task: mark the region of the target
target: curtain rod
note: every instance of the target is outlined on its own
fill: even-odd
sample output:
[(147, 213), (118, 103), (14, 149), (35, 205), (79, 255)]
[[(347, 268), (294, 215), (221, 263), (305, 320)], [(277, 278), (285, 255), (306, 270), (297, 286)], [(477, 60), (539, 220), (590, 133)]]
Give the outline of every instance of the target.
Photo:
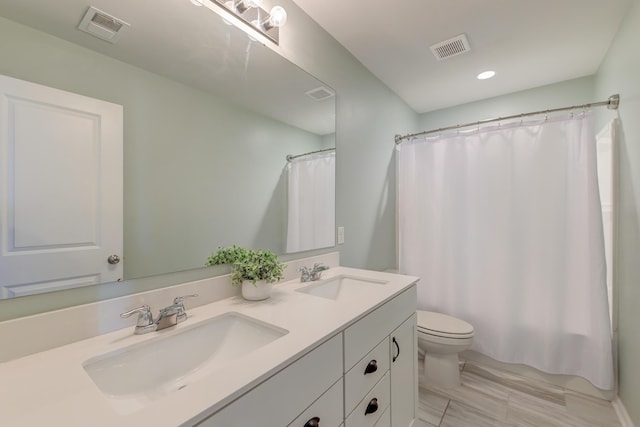
[(403, 140), (423, 135), (441, 132), (447, 130), (462, 128), (470, 126), (476, 126), (488, 123), (531, 116), (578, 109), (588, 109), (594, 107), (606, 105), (608, 109), (615, 110), (618, 108), (620, 100), (619, 95), (616, 94), (609, 97), (607, 101), (586, 104), (574, 106), (551, 109), (500, 117), (451, 126), (411, 134), (403, 135), (395, 135), (395, 143), (400, 144)]
[(331, 151), (335, 151), (335, 148), (330, 148), (326, 149), (323, 149), (309, 152), (297, 155), (292, 155), (290, 154), (286, 156), (287, 161), (290, 161), (297, 158), (313, 154)]

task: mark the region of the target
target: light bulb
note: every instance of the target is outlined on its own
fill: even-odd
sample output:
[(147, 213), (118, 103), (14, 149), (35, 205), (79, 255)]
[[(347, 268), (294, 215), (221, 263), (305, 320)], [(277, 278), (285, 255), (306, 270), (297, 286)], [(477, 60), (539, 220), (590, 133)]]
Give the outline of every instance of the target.
[(285, 25), (287, 20), (287, 12), (283, 7), (279, 6), (275, 6), (271, 9), (269, 18), (262, 23), (262, 27), (266, 30), (268, 30), (274, 27), (280, 27)]
[(274, 6), (270, 12), (270, 16), (269, 20), (273, 27), (280, 27), (286, 24), (287, 18), (287, 12), (283, 7), (279, 6)]
[(203, 1), (205, 0), (190, 0), (193, 5), (198, 6), (203, 6)]

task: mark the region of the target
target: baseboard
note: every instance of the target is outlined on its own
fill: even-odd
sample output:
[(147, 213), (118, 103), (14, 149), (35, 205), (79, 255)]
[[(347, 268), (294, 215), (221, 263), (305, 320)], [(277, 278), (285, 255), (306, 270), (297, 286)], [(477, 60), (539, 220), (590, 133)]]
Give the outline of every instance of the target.
[(622, 427), (635, 427), (623, 403), (618, 396), (611, 402), (620, 422)]

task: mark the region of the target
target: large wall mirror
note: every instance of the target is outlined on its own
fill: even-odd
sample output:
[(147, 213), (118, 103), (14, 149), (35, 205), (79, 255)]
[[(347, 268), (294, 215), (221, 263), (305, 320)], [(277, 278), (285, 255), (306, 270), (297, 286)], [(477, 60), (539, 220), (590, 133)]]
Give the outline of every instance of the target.
[[(51, 3), (34, 0), (2, 0), (0, 8), (0, 75), (123, 106), (123, 244), (121, 281), (203, 268), (208, 255), (219, 246), (237, 245), (269, 249), (281, 254), (334, 246), (334, 169), (323, 169), (322, 179), (330, 183), (319, 190), (316, 184), (301, 184), (306, 177), (298, 162), (335, 156), (335, 99), (332, 89), (236, 28), (205, 7), (196, 7), (188, 0), (154, 2), (122, 0), (59, 0)], [(107, 42), (77, 29), (90, 5), (128, 23), (115, 43)], [(4, 286), (9, 280), (0, 267), (0, 299), (76, 286), (59, 282), (49, 287)], [(323, 209), (315, 223), (297, 204), (294, 189), (300, 194), (324, 194), (314, 210)], [(7, 235), (15, 232), (7, 222), (7, 200), (4, 200), (2, 243), (5, 251)], [(11, 187), (11, 177), (5, 161), (0, 184)]]

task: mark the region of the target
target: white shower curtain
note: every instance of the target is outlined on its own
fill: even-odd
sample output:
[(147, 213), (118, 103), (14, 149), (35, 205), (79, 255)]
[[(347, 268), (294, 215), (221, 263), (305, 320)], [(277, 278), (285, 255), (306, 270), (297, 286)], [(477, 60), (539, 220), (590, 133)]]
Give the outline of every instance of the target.
[[(613, 209), (614, 201), (614, 176), (613, 172), (615, 151), (614, 142), (616, 138), (616, 130), (617, 119), (613, 119), (602, 129), (596, 134), (597, 160), (597, 165), (600, 197), (603, 221), (605, 252), (605, 258), (609, 267), (613, 265), (613, 220), (614, 213)], [(609, 306), (612, 307), (613, 301), (613, 276), (612, 268), (608, 268), (606, 281), (607, 285)], [(610, 313), (613, 324), (613, 308)]]
[(288, 196), (287, 240), (286, 253), (295, 252), (334, 246), (335, 240), (335, 152), (310, 155), (292, 160), (287, 164)]
[(612, 347), (605, 280), (606, 276), (601, 211), (598, 190), (595, 143), (590, 114), (575, 117), (511, 124), (406, 142), (398, 146), (397, 158), (398, 176), (399, 267), (401, 272), (419, 276), (418, 307), (463, 318), (475, 327), (473, 349), (502, 362), (527, 364), (546, 372), (582, 376), (601, 389), (613, 389)]

